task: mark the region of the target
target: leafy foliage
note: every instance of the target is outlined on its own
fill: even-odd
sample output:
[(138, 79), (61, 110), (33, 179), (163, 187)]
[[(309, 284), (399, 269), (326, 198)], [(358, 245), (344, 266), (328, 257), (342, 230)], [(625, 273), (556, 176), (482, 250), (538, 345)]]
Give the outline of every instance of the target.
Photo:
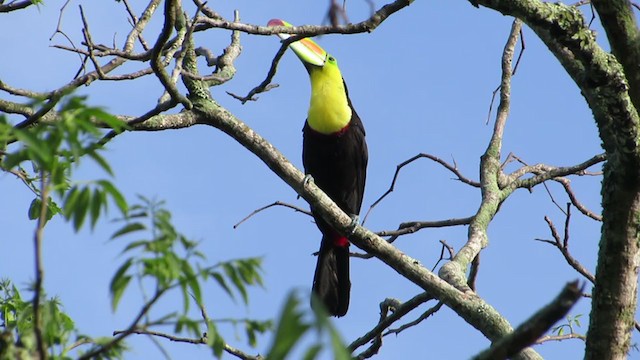
[(565, 335), (565, 333), (571, 334), (575, 334), (575, 327), (581, 327), (580, 317), (583, 315), (579, 314), (574, 316), (566, 316), (567, 322), (552, 328), (551, 332), (552, 332), (559, 336)]
[[(28, 359), (35, 358), (36, 346), (33, 318), (33, 302), (24, 300), (19, 290), (8, 279), (2, 279), (0, 283), (0, 315), (1, 319), (0, 328), (0, 359)], [(50, 347), (51, 359), (71, 359), (69, 353), (77, 344), (97, 341), (77, 334), (75, 323), (64, 311), (59, 299), (55, 298), (45, 299), (43, 294), (41, 302), (41, 327), (45, 343)], [(117, 359), (121, 358), (123, 347), (112, 349), (103, 359)]]
[(307, 311), (301, 308), (301, 301), (296, 293), (292, 292), (286, 300), (279, 318), (277, 327), (275, 337), (266, 358), (272, 360), (281, 360), (287, 358), (291, 353), (294, 347), (310, 330), (315, 329), (317, 336), (316, 342), (307, 348), (303, 359), (308, 360), (317, 359), (322, 349), (327, 346), (323, 341), (324, 335), (328, 335), (333, 358), (337, 360), (347, 360), (351, 359), (350, 354), (337, 331), (328, 318), (326, 312), (321, 309), (315, 309), (311, 314), (311, 319), (304, 318)]
[[(246, 305), (248, 301), (247, 286), (263, 284), (261, 273), (261, 259), (253, 258), (223, 261), (211, 266), (205, 266), (206, 256), (197, 249), (199, 243), (189, 239), (175, 228), (171, 221), (171, 214), (164, 206), (164, 202), (156, 201), (140, 196), (140, 204), (132, 205), (128, 216), (119, 220), (124, 224), (112, 235), (112, 239), (132, 238), (121, 253), (127, 256), (113, 276), (110, 286), (112, 301), (112, 307), (115, 311), (133, 279), (158, 293), (176, 289), (182, 296), (182, 312), (166, 314), (158, 320), (150, 320), (138, 327), (143, 328), (157, 324), (175, 323), (174, 330), (178, 334), (185, 330), (197, 338), (204, 337), (216, 356), (221, 357), (225, 343), (217, 329), (216, 322), (206, 317), (202, 297), (203, 281), (213, 279), (227, 295), (234, 298), (238, 292)], [(243, 324), (250, 344), (256, 346), (256, 336), (271, 329), (271, 321), (246, 320), (238, 321), (233, 322)], [(189, 311), (193, 300), (199, 308), (203, 320), (192, 318)], [(205, 333), (200, 328), (203, 321), (207, 328)]]
[[(35, 196), (28, 207), (28, 219), (38, 220), (38, 228), (44, 227), (47, 221), (60, 214), (79, 232), (87, 222), (92, 230), (106, 214), (110, 204), (114, 204), (122, 216), (118, 221), (123, 225), (112, 234), (111, 240), (129, 239), (122, 252), (124, 260), (116, 270), (110, 283), (111, 305), (115, 312), (133, 279), (139, 283), (145, 303), (137, 322), (128, 330), (146, 330), (152, 327), (172, 325), (175, 333), (187, 332), (209, 346), (216, 357), (221, 357), (227, 346), (217, 327), (222, 322), (230, 322), (235, 327), (241, 327), (250, 345), (256, 347), (258, 336), (274, 329), (272, 320), (238, 319), (210, 319), (206, 313), (202, 291), (206, 282), (210, 281), (216, 284), (223, 294), (235, 300), (239, 298), (246, 307), (249, 303), (248, 287), (263, 286), (261, 258), (231, 259), (209, 265), (205, 256), (198, 248), (199, 244), (179, 232), (172, 223), (171, 215), (162, 202), (140, 197), (140, 203), (130, 207), (119, 189), (110, 180), (102, 179), (79, 182), (73, 180), (73, 172), (83, 159), (89, 159), (110, 177), (114, 175), (109, 163), (101, 154), (104, 127), (120, 132), (128, 129), (124, 123), (99, 108), (86, 106), (84, 97), (67, 97), (57, 109), (55, 123), (42, 122), (28, 126), (12, 125), (5, 116), (0, 116), (0, 170), (12, 173), (25, 184)], [(47, 352), (52, 359), (71, 359), (75, 349), (87, 344), (92, 345), (83, 352), (76, 350), (77, 355), (100, 359), (120, 359), (128, 349), (122, 338), (104, 337), (93, 338), (79, 333), (73, 320), (63, 310), (60, 300), (56, 298), (45, 299), (44, 290), (29, 289), (35, 294), (40, 293), (39, 325)], [(293, 294), (288, 298), (279, 320), (268, 358), (284, 359), (308, 331), (315, 328), (319, 339), (305, 351), (305, 359), (316, 359), (324, 347), (330, 345), (335, 359), (348, 359), (349, 355), (336, 331), (328, 321), (325, 314), (313, 313), (309, 316), (301, 309), (299, 299)], [(38, 357), (34, 325), (34, 300), (24, 300), (19, 290), (7, 279), (0, 282), (0, 359), (30, 359)], [(155, 302), (170, 291), (176, 291), (182, 298), (181, 311), (169, 313), (152, 319), (150, 311)], [(200, 310), (196, 316), (190, 308), (194, 302)], [(47, 106), (35, 103), (34, 113)], [(150, 289), (155, 294), (150, 297), (146, 294)], [(329, 342), (322, 342), (327, 333)]]
[[(30, 204), (28, 215), (30, 219), (39, 219), (42, 202), (47, 203), (46, 220), (61, 212), (67, 220), (72, 221), (74, 229), (78, 231), (83, 225), (87, 216), (91, 219), (91, 228), (95, 227), (98, 219), (108, 209), (108, 199), (111, 199), (122, 213), (126, 213), (127, 205), (125, 199), (116, 187), (109, 180), (101, 180), (80, 184), (71, 184), (72, 170), (80, 164), (80, 159), (88, 157), (100, 168), (112, 177), (113, 172), (109, 164), (100, 153), (102, 134), (101, 126), (110, 128), (120, 133), (127, 128), (125, 123), (97, 107), (90, 107), (85, 104), (85, 98), (76, 96), (65, 99), (57, 113), (58, 119), (54, 125), (44, 126), (34, 126), (23, 128), (9, 124), (5, 117), (0, 118), (0, 144), (9, 144), (16, 143), (16, 149), (5, 152), (1, 159), (0, 166), (3, 170), (12, 172), (21, 178), (37, 197)], [(52, 190), (63, 203), (61, 207), (47, 195)], [(25, 170), (25, 163), (31, 163), (32, 172)]]

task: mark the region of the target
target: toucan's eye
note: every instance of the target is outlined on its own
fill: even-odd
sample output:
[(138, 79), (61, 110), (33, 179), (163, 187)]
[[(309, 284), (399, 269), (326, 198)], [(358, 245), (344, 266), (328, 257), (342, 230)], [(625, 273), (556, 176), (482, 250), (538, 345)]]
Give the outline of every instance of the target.
[(330, 55), (328, 59), (330, 62), (334, 62), (335, 60), (335, 58), (331, 56)]

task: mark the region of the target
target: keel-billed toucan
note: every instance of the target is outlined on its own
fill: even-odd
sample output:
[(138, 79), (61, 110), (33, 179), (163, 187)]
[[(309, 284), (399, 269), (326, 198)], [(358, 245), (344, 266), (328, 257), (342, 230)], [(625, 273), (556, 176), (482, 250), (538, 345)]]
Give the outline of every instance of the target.
[[(310, 76), (311, 88), (311, 99), (307, 117), (303, 130), (303, 163), (306, 174), (311, 175), (317, 186), (323, 190), (340, 208), (355, 219), (360, 212), (364, 191), (368, 158), (364, 127), (349, 98), (348, 92), (335, 58), (325, 52), (319, 45), (308, 37), (291, 44), (291, 48), (302, 62)], [(311, 208), (315, 221), (322, 234), (322, 238), (313, 283), (313, 291), (332, 316), (344, 316), (348, 310), (351, 284), (349, 278), (349, 240), (334, 229)], [(292, 26), (283, 20), (274, 19), (268, 22), (268, 26)], [(281, 39), (286, 39), (292, 35), (278, 34)]]

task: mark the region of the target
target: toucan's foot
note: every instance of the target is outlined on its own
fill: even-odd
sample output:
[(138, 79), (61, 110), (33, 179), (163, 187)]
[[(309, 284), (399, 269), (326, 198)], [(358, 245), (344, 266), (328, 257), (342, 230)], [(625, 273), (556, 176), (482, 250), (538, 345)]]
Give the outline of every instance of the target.
[(312, 181), (313, 183), (314, 179), (311, 174), (306, 174), (304, 177), (302, 184), (305, 189)]
[(351, 223), (349, 226), (349, 236), (353, 235), (355, 233), (356, 229), (359, 224), (359, 216), (357, 215), (351, 215), (352, 222)]

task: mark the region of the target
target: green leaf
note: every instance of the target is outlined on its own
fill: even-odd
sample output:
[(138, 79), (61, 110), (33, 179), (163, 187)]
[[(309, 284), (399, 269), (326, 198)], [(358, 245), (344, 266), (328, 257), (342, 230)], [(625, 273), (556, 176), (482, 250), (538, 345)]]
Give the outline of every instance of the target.
[(315, 344), (313, 345), (307, 349), (303, 357), (304, 360), (312, 360), (317, 358), (319, 354), (323, 347), (322, 344)]
[(42, 204), (39, 198), (34, 198), (31, 203), (28, 212), (28, 216), (30, 220), (35, 220), (39, 218), (41, 211), (41, 204)]
[(15, 130), (14, 133), (17, 139), (24, 143), (27, 147), (27, 154), (30, 155), (29, 158), (36, 162), (39, 166), (46, 170), (50, 170), (54, 159), (53, 156), (54, 151), (51, 151), (51, 149), (47, 148), (46, 143), (38, 138), (28, 130)]
[(75, 210), (76, 204), (78, 200), (80, 193), (78, 187), (74, 186), (68, 192), (65, 198), (63, 207), (64, 209), (64, 215), (67, 220), (71, 219)]
[(238, 273), (237, 269), (232, 265), (228, 263), (223, 263), (222, 265), (226, 275), (232, 282), (241, 295), (245, 304), (248, 304), (248, 296), (246, 288), (244, 283)]
[(210, 274), (218, 283), (225, 291), (231, 298), (235, 300), (235, 296), (226, 282), (224, 278), (220, 273), (211, 271)]
[(120, 210), (122, 214), (126, 214), (128, 209), (127, 203), (124, 197), (114, 185), (110, 182), (106, 180), (98, 180), (97, 183), (102, 186), (103, 190), (110, 194), (111, 197), (114, 201)]
[(218, 358), (222, 356), (224, 349), (225, 344), (224, 340), (220, 335), (217, 330), (214, 323), (210, 321), (208, 323), (207, 340), (208, 344), (213, 351), (214, 355)]
[(303, 321), (303, 315), (299, 308), (300, 302), (295, 293), (291, 293), (288, 297), (286, 301), (278, 321), (278, 324), (273, 342), (266, 358), (272, 360), (284, 360), (291, 351), (293, 347), (308, 330), (310, 329), (311, 325)]
[(90, 207), (91, 199), (91, 192), (89, 188), (85, 187), (81, 191), (74, 209), (73, 210), (73, 226), (75, 231), (79, 231), (83, 224)]
[(134, 241), (130, 243), (122, 250), (121, 254), (123, 254), (129, 251), (138, 247), (145, 246), (149, 244), (149, 241), (145, 240), (137, 240), (139, 241)]
[(195, 301), (198, 305), (202, 305), (202, 296), (201, 291), (200, 284), (193, 269), (187, 261), (182, 261), (182, 272), (187, 285), (191, 291)]
[(113, 171), (109, 163), (98, 153), (94, 151), (90, 151), (86, 154), (90, 157), (106, 172), (113, 177), (114, 175)]
[(134, 223), (129, 223), (124, 226), (118, 230), (112, 235), (110, 239), (112, 240), (130, 233), (138, 231), (145, 230), (146, 226), (145, 225), (141, 223), (136, 222)]
[(105, 205), (105, 201), (106, 199), (103, 192), (101, 192), (99, 188), (95, 188), (93, 192), (92, 200), (90, 204), (91, 206), (90, 210), (91, 220), (91, 229), (93, 230), (100, 216), (100, 212), (101, 208)]
[(133, 263), (133, 258), (129, 258), (116, 272), (113, 277), (110, 284), (110, 290), (112, 297), (111, 305), (113, 311), (115, 311), (120, 300), (130, 281), (132, 277), (125, 274), (129, 268)]
[[(37, 220), (40, 216), (42, 208), (42, 203), (40, 198), (34, 198), (30, 205), (28, 212), (28, 216), (30, 220)], [(48, 205), (46, 209), (45, 218), (47, 222), (56, 214), (60, 212), (60, 208), (48, 197)]]
[(333, 351), (333, 359), (340, 360), (352, 360), (350, 353), (347, 349), (347, 347), (342, 340), (337, 330), (327, 321), (328, 328), (330, 333), (331, 343)]

